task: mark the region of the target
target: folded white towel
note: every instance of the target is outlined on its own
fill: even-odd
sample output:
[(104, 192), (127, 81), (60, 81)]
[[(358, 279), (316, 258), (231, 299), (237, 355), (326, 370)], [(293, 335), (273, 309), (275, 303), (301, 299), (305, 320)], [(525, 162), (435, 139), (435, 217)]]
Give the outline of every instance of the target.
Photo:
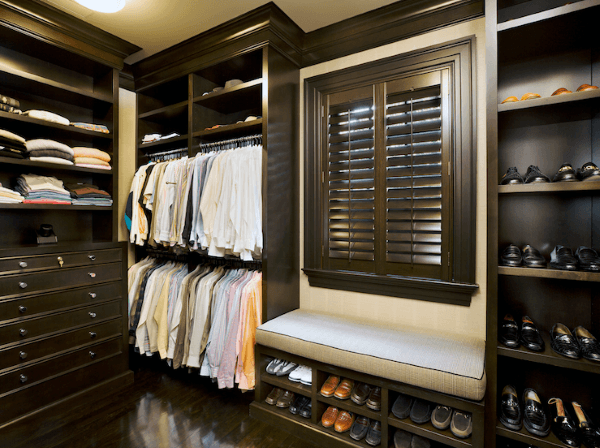
[(70, 121), (64, 117), (54, 113), (48, 111), (38, 110), (29, 110), (25, 112), (24, 111), (23, 115), (42, 120), (56, 123), (61, 124), (68, 126), (70, 125)]

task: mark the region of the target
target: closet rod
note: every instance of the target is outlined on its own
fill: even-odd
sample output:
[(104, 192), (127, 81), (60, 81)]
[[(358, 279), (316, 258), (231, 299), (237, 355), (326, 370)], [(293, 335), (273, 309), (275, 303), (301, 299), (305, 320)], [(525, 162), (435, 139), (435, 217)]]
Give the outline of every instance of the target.
[(145, 154), (143, 155), (149, 158), (165, 155), (180, 153), (188, 151), (187, 146), (186, 148), (182, 148), (173, 150), (166, 151), (153, 153), (149, 154)]
[(247, 136), (214, 142), (207, 143), (203, 143), (199, 145), (200, 149), (207, 149), (212, 148), (218, 146), (224, 146), (230, 144), (242, 143), (256, 141), (258, 145), (262, 143), (262, 134), (257, 134), (253, 135)]
[(206, 262), (216, 266), (228, 266), (244, 268), (245, 267), (252, 267), (256, 266), (259, 270), (262, 265), (262, 260), (245, 261), (238, 258), (227, 258), (211, 257), (207, 255), (196, 252), (187, 252), (177, 253), (159, 249), (145, 248), (146, 255), (152, 256), (156, 258), (166, 258), (189, 262), (194, 258), (198, 258), (200, 262)]

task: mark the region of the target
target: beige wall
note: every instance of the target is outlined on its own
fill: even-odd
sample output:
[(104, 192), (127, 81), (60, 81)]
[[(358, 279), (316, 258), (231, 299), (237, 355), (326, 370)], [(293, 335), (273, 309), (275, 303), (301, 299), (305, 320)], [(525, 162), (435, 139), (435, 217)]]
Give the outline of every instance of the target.
[[(426, 327), (485, 339), (486, 307), (485, 301), (486, 289), (486, 170), (485, 71), (485, 19), (481, 18), (470, 22), (457, 25), (434, 32), (313, 66), (301, 69), (301, 98), (303, 98), (303, 83), (305, 79), (355, 65), (412, 51), (469, 36), (475, 36), (476, 70), (477, 81), (476, 102), (477, 130), (476, 140), (477, 164), (477, 190), (476, 281), (479, 285), (479, 291), (473, 296), (471, 306), (467, 307), (426, 302), (414, 300), (317, 288), (309, 285), (307, 276), (301, 273), (300, 296), (300, 308), (359, 318), (364, 317), (388, 323), (418, 327)], [(300, 212), (300, 222), (303, 223), (303, 197), (301, 197)], [(303, 229), (301, 229), (301, 249), (303, 249)], [(301, 129), (301, 140), (305, 132)], [(305, 163), (301, 160), (301, 171)], [(303, 265), (303, 254), (301, 254), (301, 265)], [(300, 147), (303, 148), (304, 142), (300, 141)], [(300, 116), (305, 116), (302, 110)]]

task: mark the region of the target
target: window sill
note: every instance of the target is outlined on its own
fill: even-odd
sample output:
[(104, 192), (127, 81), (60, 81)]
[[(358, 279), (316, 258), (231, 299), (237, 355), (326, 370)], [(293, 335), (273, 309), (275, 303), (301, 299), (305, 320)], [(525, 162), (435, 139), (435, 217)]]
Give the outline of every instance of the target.
[(310, 286), (363, 293), (383, 295), (465, 306), (470, 306), (472, 294), (480, 288), (477, 284), (463, 283), (454, 283), (428, 279), (393, 276), (385, 276), (345, 271), (334, 271), (314, 269), (302, 269), (308, 277)]

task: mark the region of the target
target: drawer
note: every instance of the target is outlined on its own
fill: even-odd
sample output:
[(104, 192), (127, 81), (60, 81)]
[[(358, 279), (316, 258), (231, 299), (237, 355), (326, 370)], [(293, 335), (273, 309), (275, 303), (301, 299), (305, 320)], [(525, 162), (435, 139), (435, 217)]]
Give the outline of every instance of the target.
[(0, 351), (0, 371), (12, 367), (30, 363), (35, 360), (59, 352), (107, 338), (122, 335), (123, 323), (122, 319), (117, 319), (111, 321), (86, 327), (50, 337), (42, 340), (37, 340), (4, 350)]
[(108, 264), (75, 268), (64, 268), (29, 274), (11, 275), (0, 277), (0, 289), (2, 296), (20, 295), (31, 292), (50, 290), (60, 288), (67, 288), (114, 281), (121, 279), (121, 262)]
[(15, 298), (0, 302), (0, 315), (4, 321), (16, 318), (32, 316), (64, 308), (87, 305), (103, 302), (120, 297), (122, 292), (122, 282), (98, 285), (92, 285), (82, 288), (40, 295)]
[(112, 249), (93, 251), (70, 252), (16, 257), (4, 258), (0, 259), (0, 275), (51, 269), (61, 267), (59, 262), (61, 258), (63, 262), (62, 268), (93, 265), (122, 261), (122, 250), (118, 248)]
[(0, 395), (22, 387), (42, 381), (46, 379), (63, 373), (74, 368), (79, 368), (97, 359), (102, 359), (115, 354), (122, 352), (123, 339), (119, 337), (102, 343), (90, 345), (70, 353), (68, 353), (31, 365), (0, 375)]
[(120, 300), (106, 303), (95, 305), (67, 312), (28, 319), (6, 325), (0, 326), (0, 339), (3, 345), (13, 343), (25, 342), (33, 338), (54, 332), (66, 330), (74, 327), (92, 324), (98, 321), (102, 321), (111, 318), (121, 317), (122, 313)]

